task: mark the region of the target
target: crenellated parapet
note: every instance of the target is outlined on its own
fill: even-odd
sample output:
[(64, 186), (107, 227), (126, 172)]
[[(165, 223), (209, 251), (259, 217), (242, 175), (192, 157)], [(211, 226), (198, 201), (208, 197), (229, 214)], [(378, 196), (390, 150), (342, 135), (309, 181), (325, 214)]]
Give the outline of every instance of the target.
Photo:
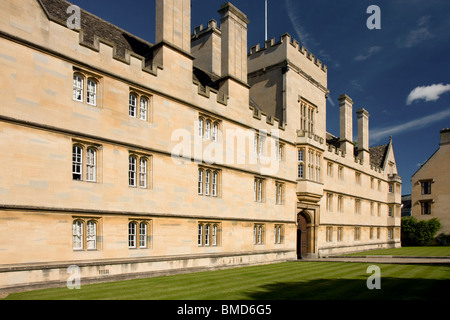
[(253, 118), (259, 120), (264, 121), (264, 117), (266, 123), (272, 126), (276, 126), (277, 128), (281, 130), (285, 130), (285, 123), (276, 117), (269, 115), (258, 107), (254, 102), (250, 101), (249, 109), (251, 110), (253, 114)]
[(277, 43), (274, 38), (268, 40), (264, 42), (264, 47), (261, 47), (259, 43), (251, 47), (249, 53), (248, 57), (251, 59), (253, 57), (271, 49), (275, 49), (280, 46), (284, 44), (289, 44), (290, 49), (292, 49), (299, 53), (299, 57), (303, 58), (305, 62), (310, 62), (312, 67), (313, 65), (318, 68), (325, 73), (327, 73), (327, 66), (320, 60), (311, 52), (303, 46), (296, 40), (291, 38), (291, 36), (287, 33), (280, 36), (280, 39)]

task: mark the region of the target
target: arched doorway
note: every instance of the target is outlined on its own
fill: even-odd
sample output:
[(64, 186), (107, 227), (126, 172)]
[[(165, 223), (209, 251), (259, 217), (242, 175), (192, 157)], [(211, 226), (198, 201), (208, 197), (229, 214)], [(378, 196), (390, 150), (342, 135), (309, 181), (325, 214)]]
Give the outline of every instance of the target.
[(308, 214), (303, 211), (298, 214), (297, 219), (297, 258), (300, 259), (305, 258), (309, 252), (308, 251), (309, 235), (308, 224), (310, 223), (310, 219)]

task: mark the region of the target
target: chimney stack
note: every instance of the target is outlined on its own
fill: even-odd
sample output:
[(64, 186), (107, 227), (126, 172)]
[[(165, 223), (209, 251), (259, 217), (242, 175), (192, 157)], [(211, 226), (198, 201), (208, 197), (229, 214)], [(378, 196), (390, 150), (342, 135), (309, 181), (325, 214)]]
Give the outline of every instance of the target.
[(191, 52), (195, 58), (194, 62), (194, 66), (198, 67), (203, 70), (221, 77), (221, 31), (217, 26), (217, 22), (214, 20), (209, 20), (207, 29), (203, 29), (203, 25), (194, 29), (194, 33), (192, 37)]
[(189, 54), (191, 49), (191, 0), (156, 0), (156, 26), (155, 41), (156, 45), (163, 43), (174, 47)]
[(448, 128), (441, 130), (440, 133), (441, 137), (440, 141), (440, 145), (446, 145), (450, 144), (450, 129)]
[(354, 150), (353, 137), (353, 129), (352, 124), (353, 120), (352, 115), (353, 106), (353, 102), (351, 98), (344, 94), (339, 97), (340, 107), (340, 148), (347, 154), (353, 155)]
[(221, 15), (221, 22), (222, 42), (221, 46), (222, 50), (222, 59), (221, 63), (222, 73), (222, 77), (232, 78), (246, 85), (248, 81), (247, 62), (247, 26), (249, 22), (246, 15), (229, 2), (223, 4), (219, 12)]
[(370, 161), (369, 142), (369, 113), (364, 109), (362, 108), (357, 111), (358, 121), (358, 156), (363, 162)]

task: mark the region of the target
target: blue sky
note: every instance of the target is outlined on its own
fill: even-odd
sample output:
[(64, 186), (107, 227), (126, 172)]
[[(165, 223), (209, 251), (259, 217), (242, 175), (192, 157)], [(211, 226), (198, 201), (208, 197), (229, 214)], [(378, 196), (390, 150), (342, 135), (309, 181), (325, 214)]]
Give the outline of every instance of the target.
[[(290, 0), (268, 0), (268, 37), (278, 41), (281, 34), (288, 33), (328, 66), (328, 85), (330, 96), (327, 105), (327, 131), (339, 136), (339, 117), (338, 96), (345, 93), (354, 100), (354, 111), (362, 107), (370, 112), (370, 146), (386, 144), (392, 135), (399, 173), (403, 180), (403, 195), (411, 192), (411, 177), (438, 148), (441, 129), (450, 127), (450, 1), (446, 0), (341, 0), (337, 1), (323, 0), (308, 1)], [(72, 0), (71, 2), (120, 27), (154, 44), (154, 0), (97, 0)], [(243, 11), (249, 19), (248, 47), (264, 42), (264, 0), (233, 0), (233, 4)], [(217, 11), (226, 0), (192, 0), (192, 28), (201, 24), (206, 25), (209, 19), (221, 20)], [(367, 21), (371, 15), (366, 12), (369, 5), (377, 5), (381, 12), (381, 29), (367, 29)], [(356, 115), (354, 115), (354, 134), (356, 139), (357, 132)]]

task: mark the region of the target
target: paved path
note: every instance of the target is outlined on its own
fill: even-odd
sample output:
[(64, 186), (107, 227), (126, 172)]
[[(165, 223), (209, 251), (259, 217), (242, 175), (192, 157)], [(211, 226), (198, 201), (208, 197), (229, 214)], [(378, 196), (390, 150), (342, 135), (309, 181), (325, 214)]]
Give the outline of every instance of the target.
[(401, 264), (450, 264), (450, 257), (443, 257), (437, 256), (431, 257), (417, 256), (380, 256), (369, 255), (365, 256), (332, 256), (324, 258), (312, 259), (306, 259), (301, 261), (309, 261), (332, 262), (338, 262), (371, 263)]

